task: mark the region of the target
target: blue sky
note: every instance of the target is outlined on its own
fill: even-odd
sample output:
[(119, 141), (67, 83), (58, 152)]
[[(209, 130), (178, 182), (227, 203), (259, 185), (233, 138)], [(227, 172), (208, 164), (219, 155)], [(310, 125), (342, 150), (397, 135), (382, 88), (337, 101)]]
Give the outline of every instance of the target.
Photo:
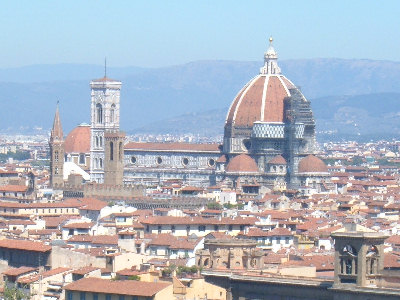
[(2, 2), (0, 13), (1, 27), (0, 68), (39, 64), (71, 63), (102, 64), (106, 55), (110, 66), (135, 66), (152, 67), (173, 65), (191, 61), (212, 59), (235, 60), (261, 60), (270, 34), (275, 38), (274, 44), (281, 59), (291, 59), (325, 57), (378, 59), (400, 61), (400, 1), (321, 1), (232, 1), (188, 1), (102, 1), (98, 0), (70, 1), (57, 1), (7, 0)]

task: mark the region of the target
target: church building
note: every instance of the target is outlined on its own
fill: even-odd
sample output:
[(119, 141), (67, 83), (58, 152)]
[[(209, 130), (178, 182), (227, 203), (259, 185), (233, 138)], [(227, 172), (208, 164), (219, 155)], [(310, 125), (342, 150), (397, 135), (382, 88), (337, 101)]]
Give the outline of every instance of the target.
[[(324, 192), (329, 174), (327, 168), (323, 161), (314, 155), (316, 150), (315, 123), (310, 103), (296, 86), (282, 74), (278, 64), (278, 56), (272, 44), (273, 40), (270, 37), (270, 44), (264, 55), (264, 65), (260, 68), (260, 72), (243, 87), (232, 101), (225, 120), (223, 144), (155, 143), (125, 142), (125, 135), (119, 131), (120, 101), (121, 82), (105, 77), (91, 82), (91, 125), (81, 125), (74, 129), (66, 138), (65, 157), (67, 162), (73, 162), (88, 174), (90, 182), (116, 184), (122, 181), (126, 184), (158, 184), (166, 180), (181, 180), (189, 185), (204, 186), (219, 184), (233, 188), (240, 188), (244, 186), (263, 186), (274, 190), (301, 189), (306, 191)], [(115, 178), (117, 171), (123, 170), (123, 178)]]

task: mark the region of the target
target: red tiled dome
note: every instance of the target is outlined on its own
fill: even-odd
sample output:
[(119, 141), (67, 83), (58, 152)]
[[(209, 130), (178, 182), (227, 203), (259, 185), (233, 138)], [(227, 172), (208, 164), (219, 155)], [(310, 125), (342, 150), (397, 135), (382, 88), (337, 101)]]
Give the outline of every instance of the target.
[(278, 155), (276, 156), (269, 161), (268, 164), (282, 165), (286, 165), (287, 163), (283, 156), (282, 155)]
[(68, 135), (65, 140), (65, 153), (89, 153), (90, 151), (90, 126), (85, 124), (86, 125), (82, 124), (72, 130)]
[(217, 160), (218, 163), (226, 163), (227, 159), (226, 160), (226, 155), (221, 155)]
[(240, 154), (231, 159), (226, 168), (227, 173), (228, 172), (250, 172), (254, 173), (255, 172), (259, 172), (258, 167), (255, 161), (249, 156), (245, 154)]
[(328, 169), (325, 163), (319, 158), (313, 155), (309, 155), (300, 160), (298, 167), (298, 172), (301, 173), (328, 173)]
[(264, 74), (260, 74), (247, 83), (238, 94), (232, 103), (227, 116), (226, 125), (229, 125), (243, 127), (252, 127), (254, 122), (258, 121), (269, 122), (283, 122), (284, 118), (284, 99), (290, 95), (289, 88), (293, 88), (294, 86), (289, 80), (282, 75), (278, 74), (272, 75)]

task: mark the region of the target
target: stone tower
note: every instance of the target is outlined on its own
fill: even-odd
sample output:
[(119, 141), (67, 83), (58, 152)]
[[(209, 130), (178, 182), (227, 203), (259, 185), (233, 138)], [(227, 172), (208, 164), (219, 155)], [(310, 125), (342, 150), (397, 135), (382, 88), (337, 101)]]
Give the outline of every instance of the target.
[(120, 102), (120, 97), (121, 81), (113, 80), (105, 76), (103, 78), (91, 81), (91, 130), (90, 153), (90, 171), (91, 181), (94, 181), (98, 183), (104, 183), (105, 157), (105, 131), (115, 132), (119, 132)]
[(118, 130), (107, 130), (104, 135), (105, 141), (104, 181), (104, 185), (110, 185), (115, 186), (123, 184), (123, 172), (124, 164), (123, 166), (124, 152), (124, 146), (125, 134)]
[(353, 223), (354, 224), (346, 224), (344, 229), (333, 233), (331, 235), (335, 242), (335, 276), (333, 288), (342, 288), (345, 286), (356, 286), (361, 287), (372, 286), (376, 286), (378, 278), (382, 273), (384, 269), (384, 240), (389, 237), (383, 234)]
[(58, 103), (57, 106), (52, 129), (49, 143), (50, 149), (50, 183), (53, 189), (63, 189), (63, 176), (64, 154), (64, 143), (63, 132), (59, 114)]

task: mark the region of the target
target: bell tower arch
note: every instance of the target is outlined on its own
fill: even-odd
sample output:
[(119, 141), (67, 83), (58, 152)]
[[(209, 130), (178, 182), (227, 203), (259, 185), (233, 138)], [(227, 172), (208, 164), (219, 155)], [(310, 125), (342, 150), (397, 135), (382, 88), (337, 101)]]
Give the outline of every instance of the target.
[(121, 82), (104, 76), (103, 78), (91, 81), (90, 85), (91, 89), (91, 146), (90, 155), (91, 159), (90, 168), (91, 181), (94, 181), (98, 183), (104, 183), (104, 161), (106, 160), (105, 153), (105, 132), (110, 131), (115, 132), (119, 131), (120, 123), (120, 98)]
[(346, 224), (344, 229), (333, 233), (331, 235), (335, 242), (335, 269), (334, 284), (333, 288), (342, 288), (350, 285), (362, 287), (376, 285), (379, 277), (382, 273), (384, 268), (384, 241), (388, 236), (356, 224)]

